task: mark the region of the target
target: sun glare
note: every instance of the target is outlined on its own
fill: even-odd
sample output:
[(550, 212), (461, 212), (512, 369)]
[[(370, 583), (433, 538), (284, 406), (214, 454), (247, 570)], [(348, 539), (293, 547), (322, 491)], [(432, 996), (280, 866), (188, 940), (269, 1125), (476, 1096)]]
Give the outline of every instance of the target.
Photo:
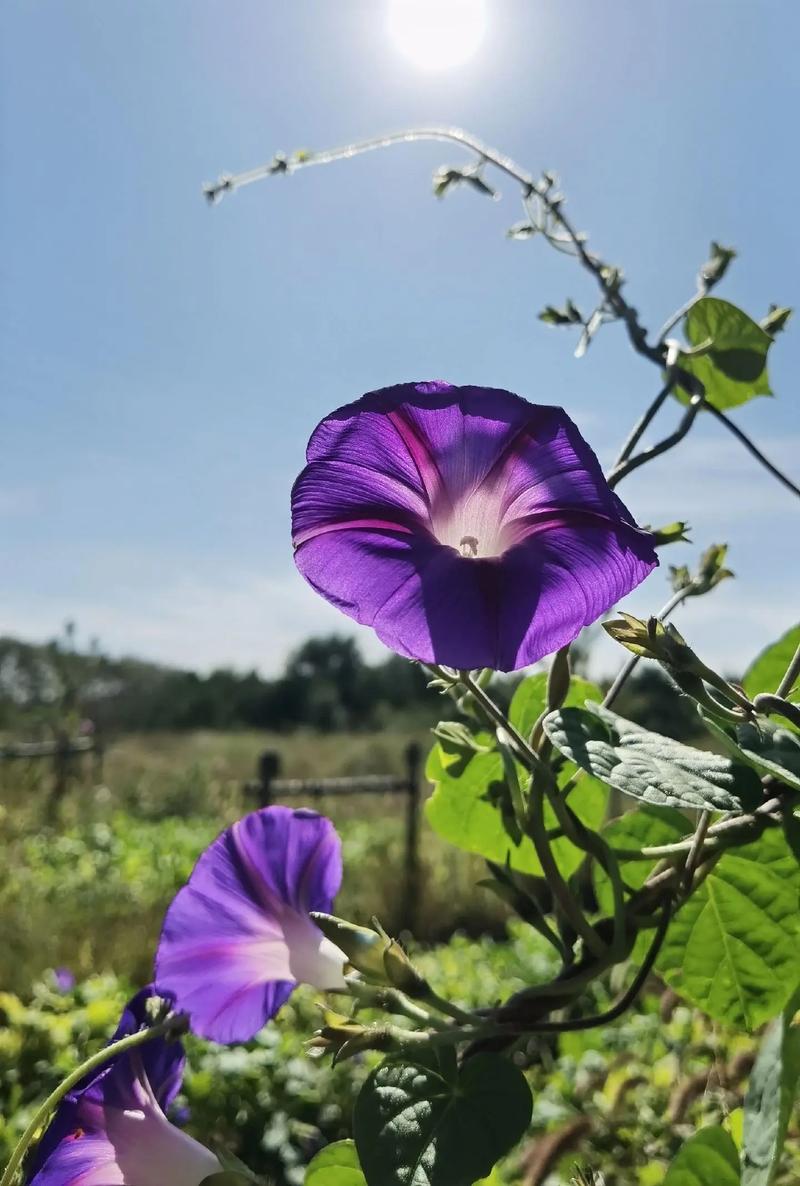
[(388, 24), (391, 35), (398, 49), (419, 67), (430, 70), (443, 70), (464, 64), (476, 53), (484, 36), (487, 15), (486, 0), (389, 0)]

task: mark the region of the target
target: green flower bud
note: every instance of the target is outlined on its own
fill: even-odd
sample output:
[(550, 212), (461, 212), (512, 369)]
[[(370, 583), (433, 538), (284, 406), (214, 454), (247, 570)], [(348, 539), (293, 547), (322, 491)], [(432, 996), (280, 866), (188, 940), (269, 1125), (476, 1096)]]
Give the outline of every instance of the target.
[(386, 975), (390, 983), (411, 998), (423, 998), (429, 993), (429, 986), (427, 982), (413, 965), (404, 950), (396, 940), (392, 940), (383, 953), (383, 960)]
[(364, 976), (381, 984), (385, 983), (386, 977), (383, 961), (383, 953), (387, 946), (387, 939), (373, 930), (359, 926), (321, 912), (312, 912), (311, 917), (323, 934), (345, 954), (350, 965)]

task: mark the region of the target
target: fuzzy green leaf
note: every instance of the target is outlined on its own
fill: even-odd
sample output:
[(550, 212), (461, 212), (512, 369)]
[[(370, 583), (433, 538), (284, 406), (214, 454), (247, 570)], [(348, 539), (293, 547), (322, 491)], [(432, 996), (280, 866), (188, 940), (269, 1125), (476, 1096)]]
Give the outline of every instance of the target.
[(532, 1109), (531, 1093), (523, 1073), (510, 1061), (496, 1054), (478, 1054), (458, 1068), (455, 1058), (430, 1050), (413, 1060), (390, 1058), (372, 1072), (357, 1099), (354, 1116), (355, 1137), (361, 1164), (369, 1186), (468, 1186), (490, 1173), (496, 1162), (516, 1144), (529, 1125)]
[(692, 748), (633, 724), (599, 705), (589, 705), (586, 709), (566, 708), (547, 716), (544, 725), (545, 731), (555, 747), (579, 767), (625, 794), (650, 804), (738, 813), (757, 803), (761, 796), (761, 784), (754, 770), (722, 756)]

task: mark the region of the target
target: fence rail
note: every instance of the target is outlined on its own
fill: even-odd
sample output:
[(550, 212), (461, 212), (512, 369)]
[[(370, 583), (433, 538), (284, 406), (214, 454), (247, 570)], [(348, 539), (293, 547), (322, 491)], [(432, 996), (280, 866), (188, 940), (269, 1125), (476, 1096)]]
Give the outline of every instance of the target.
[(0, 744), (0, 762), (51, 760), (51, 780), (47, 803), (47, 811), (49, 818), (55, 816), (71, 782), (80, 773), (75, 761), (88, 753), (92, 759), (92, 779), (97, 785), (103, 781), (104, 747), (100, 738), (95, 735), (91, 736), (71, 738), (65, 734), (46, 741), (36, 742), (17, 742)]
[(281, 777), (282, 762), (279, 754), (268, 750), (259, 757), (257, 778), (245, 784), (245, 793), (263, 808), (283, 799), (299, 797), (317, 801), (328, 796), (341, 796), (378, 794), (403, 795), (405, 799), (405, 813), (402, 914), (404, 926), (411, 930), (415, 920), (415, 910), (420, 888), (419, 833), (419, 812), (421, 800), (421, 746), (412, 742), (406, 749), (404, 756), (406, 770), (404, 776), (382, 775), (301, 779)]

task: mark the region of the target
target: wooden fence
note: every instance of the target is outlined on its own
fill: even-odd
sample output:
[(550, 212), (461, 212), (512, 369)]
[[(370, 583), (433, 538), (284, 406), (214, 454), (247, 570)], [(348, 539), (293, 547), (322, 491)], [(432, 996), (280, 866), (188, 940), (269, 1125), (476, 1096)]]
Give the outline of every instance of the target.
[(323, 797), (378, 794), (402, 795), (405, 799), (404, 855), (403, 864), (403, 926), (413, 930), (416, 903), (420, 893), (419, 818), (422, 789), (421, 745), (411, 742), (404, 752), (405, 771), (402, 776), (382, 775), (302, 779), (282, 777), (281, 755), (268, 750), (259, 757), (257, 778), (246, 784), (245, 792), (261, 806), (268, 806), (276, 802), (298, 797), (311, 800), (317, 805)]
[(103, 780), (104, 747), (101, 740), (97, 735), (72, 738), (65, 734), (48, 741), (0, 744), (0, 763), (18, 761), (44, 761), (50, 763), (50, 788), (47, 800), (48, 815), (55, 815), (71, 781), (80, 773), (78, 762), (87, 755), (91, 757), (91, 775), (93, 783), (100, 784)]

